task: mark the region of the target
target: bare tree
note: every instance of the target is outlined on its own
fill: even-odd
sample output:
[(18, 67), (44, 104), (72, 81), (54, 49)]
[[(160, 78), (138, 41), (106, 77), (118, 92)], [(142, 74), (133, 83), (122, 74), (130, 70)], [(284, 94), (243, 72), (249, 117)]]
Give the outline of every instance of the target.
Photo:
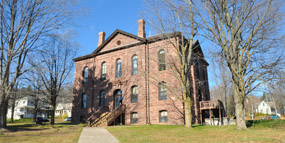
[(250, 92), (256, 89), (259, 85), (272, 79), (272, 75), (278, 66), (280, 66), (280, 62), (282, 59), (282, 49), (275, 48), (280, 45), (280, 35), (278, 32), (278, 25), (283, 17), (282, 12), (282, 1), (264, 0), (257, 1), (257, 0), (248, 1), (240, 0), (221, 0), (217, 1), (209, 0), (201, 1), (201, 3), (204, 7), (202, 8), (206, 9), (205, 13), (197, 11), (204, 25), (199, 25), (204, 29), (204, 33), (206, 37), (221, 48), (221, 53), (226, 61), (232, 76), (232, 82), (234, 91), (235, 107), (237, 123), (237, 129), (246, 129), (245, 117), (245, 110), (244, 106), (245, 98)]
[(73, 83), (67, 83), (69, 84), (65, 85), (64, 86), (60, 92), (59, 96), (58, 99), (59, 97), (58, 103), (72, 103), (73, 93)]
[(274, 82), (270, 82), (268, 85), (267, 92), (268, 90), (270, 97), (271, 95), (272, 101), (274, 104), (275, 111), (276, 113), (280, 113), (283, 108), (284, 111), (285, 107), (285, 82), (284, 77), (285, 73), (284, 70), (281, 74), (280, 78), (276, 81)]
[(57, 99), (61, 91), (63, 86), (69, 82), (67, 77), (70, 77), (70, 73), (73, 68), (73, 64), (72, 60), (75, 56), (77, 47), (76, 48), (77, 43), (72, 43), (69, 37), (63, 37), (55, 36), (47, 40), (44, 46), (40, 49), (38, 59), (39, 57), (38, 61), (42, 61), (43, 62), (36, 67), (38, 75), (41, 79), (41, 81), (43, 84), (45, 88), (44, 90), (52, 109), (51, 114), (51, 124), (54, 124), (55, 111), (56, 107)]
[(10, 123), (13, 123), (14, 121), (14, 115), (15, 107), (17, 103), (16, 102), (18, 99), (22, 97), (22, 96), (17, 95), (19, 94), (18, 91), (18, 82), (17, 82), (14, 87), (14, 88), (11, 92), (11, 94), (9, 98), (9, 102), (11, 110), (11, 118)]
[(56, 0), (1, 0), (0, 5), (0, 50), (0, 92), (1, 90), (0, 99), (0, 128), (6, 128), (6, 118), (8, 103), (9, 96), (18, 78), (24, 73), (30, 69), (30, 68), (26, 66), (25, 62), (29, 52), (36, 47), (35, 43), (40, 40), (43, 36), (48, 34), (51, 30), (62, 28), (63, 25), (70, 22), (70, 19), (74, 12), (70, 5), (70, 1)]
[[(214, 77), (216, 84), (217, 85), (213, 88), (211, 88), (211, 92), (215, 92), (217, 94), (211, 94), (211, 96), (215, 96), (217, 97), (212, 97), (223, 101), (224, 101), (225, 106), (225, 110), (228, 114), (229, 112), (227, 107), (232, 105), (228, 105), (228, 101), (227, 97), (229, 97), (230, 96), (232, 91), (231, 88), (231, 79), (230, 72), (227, 68), (227, 66), (224, 59), (219, 55), (218, 55), (215, 53), (211, 53), (213, 58), (212, 61), (213, 72), (212, 72), (215, 77)], [(231, 99), (230, 97), (229, 101)]]
[[(31, 70), (25, 74), (25, 79), (28, 81), (29, 85), (29, 89), (28, 93), (31, 98), (32, 96), (32, 100), (34, 101), (33, 121), (35, 121), (39, 110), (41, 109), (46, 101), (47, 100), (45, 95), (44, 94), (44, 86), (42, 80), (41, 82), (41, 77), (39, 75), (38, 71), (34, 69)], [(28, 60), (32, 60), (35, 58), (32, 58)], [(34, 62), (29, 62), (32, 63)]]
[[(192, 114), (191, 109), (193, 105), (192, 97), (193, 81), (191, 69), (196, 65), (192, 64), (199, 60), (200, 56), (192, 57), (192, 48), (196, 45), (194, 38), (197, 33), (197, 24), (194, 18), (195, 17), (194, 12), (193, 4), (191, 0), (171, 1), (173, 0), (146, 0), (148, 6), (144, 14), (149, 20), (150, 25), (155, 29), (158, 33), (163, 35), (162, 38), (165, 37), (171, 46), (167, 49), (170, 51), (174, 51), (176, 53), (175, 58), (168, 57), (169, 60), (166, 66), (170, 68), (176, 78), (179, 80), (181, 89), (175, 89), (171, 88), (166, 85), (169, 90), (180, 99), (184, 103), (184, 107), (185, 127), (192, 127)], [(162, 82), (155, 77), (149, 77), (158, 81), (156, 82)], [(174, 36), (168, 33), (174, 33)], [(179, 90), (179, 94), (175, 91)], [(182, 97), (180, 96), (182, 92)]]

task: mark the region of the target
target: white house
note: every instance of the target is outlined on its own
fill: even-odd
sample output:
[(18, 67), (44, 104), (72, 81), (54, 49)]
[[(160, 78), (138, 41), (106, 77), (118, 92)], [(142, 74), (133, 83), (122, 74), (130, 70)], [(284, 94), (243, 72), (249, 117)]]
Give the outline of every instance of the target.
[[(17, 100), (15, 104), (14, 115), (14, 119), (30, 118), (34, 118), (33, 117), (34, 108), (35, 104), (32, 98), (33, 97), (24, 97), (22, 98)], [(46, 118), (48, 115), (48, 105), (47, 107), (46, 105), (41, 107), (37, 114), (37, 117), (42, 117)], [(12, 113), (12, 109), (10, 108), (8, 109), (7, 118), (11, 118)]]
[(257, 111), (255, 112), (266, 114), (276, 114), (275, 109), (273, 105), (273, 103), (269, 102), (265, 102), (263, 99), (263, 102), (262, 100), (258, 106), (257, 110), (256, 108)]
[(69, 118), (70, 116), (71, 118), (72, 103), (59, 103), (56, 108), (55, 116), (56, 115), (57, 116), (61, 116), (65, 114), (67, 114)]

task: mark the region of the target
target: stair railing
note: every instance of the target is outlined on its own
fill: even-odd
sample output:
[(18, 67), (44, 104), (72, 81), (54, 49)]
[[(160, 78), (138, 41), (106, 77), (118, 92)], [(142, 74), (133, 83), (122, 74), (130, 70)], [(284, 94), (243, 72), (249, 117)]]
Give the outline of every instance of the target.
[(88, 126), (89, 128), (91, 124), (95, 119), (96, 121), (97, 116), (98, 117), (103, 113), (109, 111), (109, 107), (107, 106), (103, 106), (101, 107), (93, 113), (92, 112), (90, 116), (87, 120), (88, 122)]
[(107, 127), (112, 121), (113, 121), (121, 114), (124, 112), (125, 112), (126, 106), (127, 105), (123, 104), (120, 105), (113, 110), (113, 111), (106, 115), (102, 117), (100, 117), (90, 125), (93, 126), (93, 125), (97, 126), (101, 124), (103, 123), (101, 122), (106, 122)]

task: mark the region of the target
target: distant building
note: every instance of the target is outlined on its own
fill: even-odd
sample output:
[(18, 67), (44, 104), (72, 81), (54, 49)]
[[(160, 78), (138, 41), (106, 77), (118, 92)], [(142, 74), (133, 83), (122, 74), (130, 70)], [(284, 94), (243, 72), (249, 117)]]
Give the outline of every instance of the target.
[(257, 110), (256, 108), (257, 111), (255, 112), (266, 114), (276, 114), (276, 112), (272, 102), (265, 102), (264, 100), (260, 102), (260, 105), (259, 103)]
[[(14, 115), (14, 119), (31, 118), (33, 118), (35, 103), (31, 96), (30, 98), (28, 95), (28, 97), (24, 97), (20, 99), (17, 100), (15, 104)], [(45, 104), (46, 105), (43, 105), (37, 113), (37, 117), (42, 117), (46, 118), (48, 115), (48, 111), (49, 107)], [(10, 107), (8, 110), (7, 117), (10, 118), (11, 118), (12, 113), (12, 109)]]
[(72, 103), (59, 103), (56, 107), (55, 117), (56, 116), (61, 116), (67, 114), (69, 118), (70, 116), (71, 118)]

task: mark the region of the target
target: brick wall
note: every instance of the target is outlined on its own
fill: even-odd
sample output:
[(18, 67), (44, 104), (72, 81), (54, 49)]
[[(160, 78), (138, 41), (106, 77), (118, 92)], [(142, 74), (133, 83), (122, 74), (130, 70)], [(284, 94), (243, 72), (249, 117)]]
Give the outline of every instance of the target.
[[(100, 91), (105, 90), (105, 105), (109, 106), (110, 111), (114, 109), (114, 91), (118, 89), (122, 90), (123, 100), (123, 104), (125, 104), (127, 108), (125, 114), (125, 124), (131, 124), (130, 117), (131, 113), (136, 112), (138, 113), (138, 122), (135, 124), (147, 124), (148, 110), (150, 111), (150, 124), (167, 124), (184, 125), (184, 116), (183, 105), (181, 98), (180, 82), (176, 77), (174, 72), (172, 71), (169, 63), (173, 63), (178, 64), (179, 61), (174, 49), (170, 43), (165, 40), (155, 42), (147, 44), (144, 43), (139, 45), (99, 55), (95, 57), (75, 62), (74, 90), (73, 97), (72, 122), (80, 122), (80, 118), (84, 116), (86, 120), (90, 116), (92, 109), (95, 110), (99, 108), (99, 99)], [(200, 80), (197, 76), (192, 84), (196, 84), (196, 88), (193, 93), (193, 99), (197, 99), (193, 107), (193, 122), (200, 122), (199, 114), (199, 97), (196, 91), (200, 90), (203, 96), (209, 95), (209, 86), (201, 87), (196, 80)], [(131, 43), (138, 41), (127, 36), (119, 34), (111, 40), (101, 51), (105, 51)], [(165, 49), (166, 64), (166, 70), (163, 71), (159, 71), (158, 66), (158, 50)], [(158, 84), (160, 80), (166, 82), (168, 88), (167, 93), (167, 100), (159, 100), (159, 91)], [(131, 87), (135, 85), (138, 86), (138, 103), (131, 103)], [(132, 55), (138, 55), (138, 75), (132, 75)], [(122, 62), (122, 76), (119, 78), (115, 78), (116, 62), (116, 60), (120, 58)], [(106, 80), (101, 81), (101, 66), (103, 62), (107, 62), (107, 76)], [(159, 112), (165, 110), (166, 110), (168, 115), (168, 122), (163, 123), (159, 122)], [(89, 69), (89, 76), (87, 85), (82, 83), (83, 79), (82, 72), (86, 65)], [(87, 108), (81, 108), (82, 104), (82, 94), (87, 93)], [(147, 68), (149, 65), (149, 89), (147, 87)], [(147, 108), (147, 97), (148, 89), (149, 91), (150, 109)], [(192, 73), (196, 76), (194, 68), (201, 68), (197, 66), (198, 67), (193, 67)], [(121, 41), (120, 45), (116, 44), (119, 39)], [(150, 56), (146, 56), (148, 52)], [(206, 100), (205, 96), (202, 100)], [(203, 65), (202, 61), (200, 65)], [(147, 62), (149, 59), (149, 64)]]

